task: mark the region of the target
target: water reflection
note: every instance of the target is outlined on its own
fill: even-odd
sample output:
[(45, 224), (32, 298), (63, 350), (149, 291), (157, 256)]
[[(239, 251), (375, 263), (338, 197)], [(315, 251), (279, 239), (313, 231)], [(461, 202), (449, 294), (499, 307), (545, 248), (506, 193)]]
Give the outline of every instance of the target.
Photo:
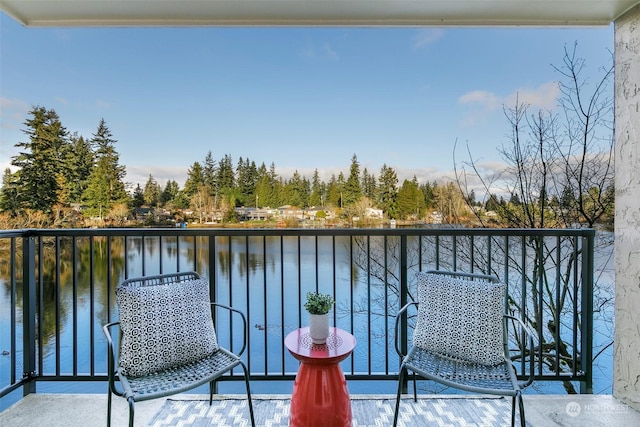
[[(307, 322), (306, 314), (301, 308), (305, 293), (314, 289), (335, 294), (337, 302), (335, 325), (354, 332), (358, 339), (358, 347), (352, 359), (356, 372), (394, 370), (397, 365), (387, 332), (393, 333), (389, 320), (397, 310), (401, 267), (398, 262), (400, 241), (397, 236), (320, 236), (316, 237), (276, 236), (162, 236), (113, 236), (42, 238), (41, 259), (37, 259), (37, 299), (42, 321), (37, 327), (44, 358), (43, 373), (106, 372), (106, 347), (100, 326), (117, 318), (114, 287), (126, 278), (191, 270), (211, 279), (217, 301), (234, 306), (248, 314), (251, 346), (250, 369), (255, 374), (286, 371), (295, 372), (297, 362), (283, 352), (282, 339), (291, 330)], [(13, 249), (6, 238), (0, 245), (0, 294), (1, 350), (10, 349), (9, 331), (11, 299), (9, 261), (12, 251), (18, 265), (22, 264), (21, 239), (16, 239)], [(434, 265), (436, 243), (433, 237), (408, 240), (409, 296), (414, 295), (413, 276), (419, 265)], [(16, 271), (15, 301), (18, 321), (22, 310), (22, 271)], [(458, 257), (469, 247), (474, 247), (477, 254), (486, 253), (479, 239), (467, 246), (462, 243), (457, 247)], [(217, 329), (223, 345), (232, 344), (233, 338), (225, 327), (228, 323)], [(2, 385), (8, 384), (6, 358), (2, 358)], [(504, 269), (497, 250), (499, 245), (494, 243), (496, 269)], [(439, 268), (452, 268), (445, 264), (454, 257), (443, 253)], [(452, 239), (443, 237), (439, 240), (440, 250), (451, 245)], [(520, 258), (518, 244), (510, 248), (510, 256)], [(16, 329), (17, 342), (22, 343), (20, 323)], [(18, 377), (22, 374), (21, 366), (16, 366)]]

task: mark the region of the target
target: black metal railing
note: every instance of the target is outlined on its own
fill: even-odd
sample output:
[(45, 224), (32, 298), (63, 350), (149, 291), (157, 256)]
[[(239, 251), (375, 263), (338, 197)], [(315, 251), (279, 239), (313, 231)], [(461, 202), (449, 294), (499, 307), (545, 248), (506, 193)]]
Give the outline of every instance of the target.
[[(319, 291), (335, 295), (336, 303), (332, 315), (333, 324), (353, 333), (359, 342), (351, 358), (342, 363), (348, 381), (365, 381), (369, 390), (397, 379), (398, 357), (393, 349), (393, 318), (400, 307), (416, 297), (415, 273), (422, 270), (440, 269), (493, 274), (508, 284), (511, 311), (536, 329), (542, 339), (534, 357), (537, 381), (579, 381), (581, 393), (592, 391), (594, 230), (455, 229), (441, 228), (373, 229), (188, 229), (0, 230), (0, 264), (2, 343), (5, 354), (0, 375), (0, 398), (22, 387), (23, 394), (34, 393), (41, 381), (106, 381), (106, 342), (100, 331), (102, 325), (118, 318), (113, 289), (125, 278), (181, 271), (196, 271), (210, 280), (212, 299), (244, 311), (250, 324), (248, 351), (244, 354), (253, 382), (293, 380), (298, 365), (285, 351), (283, 336), (307, 322), (303, 306), (306, 291)], [(217, 325), (220, 342), (232, 349), (236, 346), (232, 324), (222, 317)], [(402, 324), (401, 335), (410, 336), (411, 319)], [(234, 374), (223, 381), (240, 380), (241, 376)], [(525, 360), (515, 364), (523, 371)]]

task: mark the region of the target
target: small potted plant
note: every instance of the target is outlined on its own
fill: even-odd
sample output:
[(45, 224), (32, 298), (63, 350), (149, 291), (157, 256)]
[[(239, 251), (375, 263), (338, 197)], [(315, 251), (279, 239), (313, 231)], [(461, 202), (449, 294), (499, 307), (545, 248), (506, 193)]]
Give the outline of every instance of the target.
[(315, 292), (307, 292), (307, 300), (304, 306), (309, 313), (310, 336), (314, 344), (324, 344), (329, 334), (329, 313), (335, 302), (332, 296), (328, 294), (322, 294)]

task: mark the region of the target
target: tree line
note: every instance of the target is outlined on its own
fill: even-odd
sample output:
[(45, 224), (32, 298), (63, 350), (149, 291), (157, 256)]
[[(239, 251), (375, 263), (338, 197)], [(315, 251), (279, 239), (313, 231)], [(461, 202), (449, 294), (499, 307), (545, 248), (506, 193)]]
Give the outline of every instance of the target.
[[(310, 180), (296, 170), (290, 178), (279, 176), (273, 162), (267, 167), (263, 161), (258, 167), (255, 161), (241, 157), (234, 163), (230, 153), (216, 160), (210, 150), (202, 161), (196, 161), (189, 167), (183, 189), (175, 180), (168, 180), (163, 188), (151, 174), (144, 185), (138, 184), (128, 192), (129, 184), (125, 183), (126, 167), (120, 163), (115, 140), (104, 119), (100, 120), (96, 131), (90, 139), (67, 131), (54, 110), (36, 106), (29, 113), (24, 132), (29, 140), (15, 144), (20, 153), (12, 157), (11, 163), (17, 171), (5, 170), (0, 191), (0, 228), (81, 226), (89, 218), (107, 219), (113, 225), (122, 225), (140, 207), (162, 209), (172, 212), (177, 220), (185, 220), (185, 212), (192, 213), (194, 219), (202, 222), (222, 217), (224, 221), (236, 221), (235, 207), (273, 207), (291, 205), (303, 208), (316, 207), (334, 210), (344, 217), (363, 216), (368, 208), (381, 209), (387, 219), (422, 220), (428, 212), (437, 211), (444, 223), (461, 224), (480, 211), (494, 211), (505, 217), (524, 206), (516, 191), (512, 192), (509, 201), (490, 193), (485, 201), (477, 201), (474, 190), (468, 191), (457, 182), (419, 182), (415, 176), (400, 183), (395, 170), (384, 163), (377, 175), (361, 167), (356, 154), (352, 157), (348, 175), (340, 172), (324, 182), (316, 168)], [(551, 196), (548, 205), (563, 211), (570, 210), (578, 199), (570, 187), (564, 187), (561, 194)]]
[[(222, 212), (225, 220), (235, 221), (235, 207), (273, 207), (291, 205), (303, 208), (318, 207), (339, 210), (344, 216), (358, 215), (368, 208), (381, 209), (388, 218), (407, 219), (421, 219), (428, 209), (441, 209), (438, 205), (459, 207), (462, 202), (462, 193), (453, 183), (443, 184), (436, 182), (419, 183), (416, 177), (400, 184), (396, 171), (384, 163), (377, 176), (366, 168), (362, 169), (355, 153), (352, 158), (348, 174), (332, 175), (328, 181), (322, 180), (317, 168), (310, 179), (295, 171), (289, 179), (278, 175), (274, 162), (268, 167), (241, 156), (235, 164), (229, 153), (216, 160), (210, 150), (202, 161), (196, 161), (189, 167), (183, 188), (174, 180), (167, 181), (163, 188), (151, 174), (144, 185), (137, 184), (133, 189), (125, 181), (126, 167), (120, 163), (116, 142), (104, 119), (100, 120), (96, 131), (90, 139), (66, 130), (55, 110), (35, 105), (24, 122), (26, 141), (14, 144), (20, 151), (10, 160), (16, 171), (5, 169), (0, 190), (0, 211), (3, 227), (77, 226), (83, 219), (103, 217), (120, 226), (139, 207), (161, 208), (174, 212), (190, 211), (201, 220), (207, 220), (209, 215)], [(453, 220), (456, 215), (446, 215)]]

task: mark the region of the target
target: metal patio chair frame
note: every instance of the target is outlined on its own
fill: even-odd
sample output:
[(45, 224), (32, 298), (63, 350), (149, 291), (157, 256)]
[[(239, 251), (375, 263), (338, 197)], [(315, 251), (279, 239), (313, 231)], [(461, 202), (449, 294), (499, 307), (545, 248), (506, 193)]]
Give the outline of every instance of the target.
[[(209, 402), (211, 406), (214, 388), (214, 381), (226, 373), (239, 366), (243, 371), (250, 415), (251, 425), (255, 427), (254, 413), (251, 397), (248, 369), (240, 357), (247, 347), (247, 321), (243, 312), (228, 306), (211, 302), (212, 316), (215, 307), (225, 309), (241, 317), (243, 325), (243, 344), (240, 352), (234, 353), (221, 347), (212, 354), (195, 362), (172, 367), (164, 370), (139, 377), (135, 377), (124, 375), (117, 363), (119, 352), (116, 348), (111, 330), (115, 330), (121, 340), (122, 332), (119, 321), (108, 323), (102, 327), (107, 340), (108, 350), (108, 380), (109, 384), (107, 416), (107, 427), (111, 425), (112, 394), (127, 399), (129, 407), (129, 426), (133, 427), (135, 411), (134, 403), (164, 397), (193, 389), (209, 382)], [(150, 276), (126, 280), (118, 286), (149, 286), (180, 283), (201, 278), (196, 272), (187, 272)], [(116, 388), (116, 382), (120, 382), (121, 389)]]
[[(420, 305), (417, 301), (407, 303), (398, 313), (395, 320), (395, 343), (396, 351), (400, 357), (401, 363), (393, 426), (397, 426), (403, 383), (409, 370), (413, 373), (413, 389), (414, 401), (417, 401), (416, 376), (435, 381), (441, 384), (458, 389), (471, 392), (512, 397), (512, 403), (511, 426), (515, 424), (516, 403), (520, 413), (520, 423), (522, 427), (526, 425), (524, 406), (522, 398), (522, 390), (533, 382), (534, 376), (534, 364), (532, 360), (534, 353), (534, 341), (537, 342), (537, 332), (516, 317), (506, 314), (507, 300), (505, 295), (504, 312), (502, 324), (503, 338), (504, 361), (494, 366), (486, 365), (426, 350), (415, 345), (409, 349), (408, 354), (404, 355), (401, 349), (398, 335), (399, 323), (410, 307)], [(509, 350), (508, 322), (513, 322), (516, 328), (520, 328), (528, 344), (527, 349), (529, 357), (529, 367), (527, 375), (524, 381), (519, 380), (512, 362), (512, 357), (521, 357), (526, 360), (524, 353), (525, 348), (521, 348), (521, 355), (514, 354)], [(425, 272), (457, 278), (487, 281), (493, 283), (500, 283), (495, 276), (436, 270)]]

